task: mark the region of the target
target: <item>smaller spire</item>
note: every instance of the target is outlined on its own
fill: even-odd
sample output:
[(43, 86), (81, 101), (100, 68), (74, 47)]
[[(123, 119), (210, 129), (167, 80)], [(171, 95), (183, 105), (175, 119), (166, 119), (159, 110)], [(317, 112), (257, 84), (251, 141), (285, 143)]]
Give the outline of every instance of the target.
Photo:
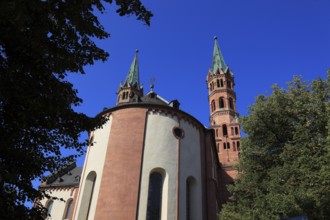
[(217, 74), (216, 73), (219, 68), (221, 68), (222, 72), (225, 73), (227, 71), (228, 67), (225, 63), (224, 59), (219, 48), (217, 41), (217, 36), (214, 36), (214, 48), (212, 64), (212, 69), (211, 69), (213, 74)]
[(131, 65), (125, 81), (125, 84), (129, 85), (133, 86), (136, 82), (138, 87), (140, 86), (139, 77), (138, 59), (138, 51), (137, 49), (133, 60), (133, 61)]

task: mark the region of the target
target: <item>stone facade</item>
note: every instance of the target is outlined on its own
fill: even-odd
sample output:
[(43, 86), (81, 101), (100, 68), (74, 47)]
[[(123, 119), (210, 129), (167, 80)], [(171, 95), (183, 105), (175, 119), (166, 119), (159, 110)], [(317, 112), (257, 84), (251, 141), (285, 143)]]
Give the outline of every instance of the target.
[[(236, 176), (236, 172), (232, 166), (237, 163), (239, 152), (240, 129), (237, 120), (238, 114), (236, 110), (236, 95), (234, 89), (234, 76), (224, 62), (216, 41), (212, 67), (207, 76), (207, 82), (209, 91), (210, 113), (211, 128), (207, 128), (191, 115), (179, 109), (180, 103), (176, 100), (168, 101), (154, 92), (152, 86), (150, 92), (144, 95), (139, 80), (139, 72), (136, 52), (135, 56), (124, 83), (120, 85), (117, 94), (116, 106), (103, 111), (96, 117), (106, 117), (108, 120), (102, 128), (90, 132), (91, 143), (88, 147), (83, 168), (79, 168), (80, 172), (75, 174), (75, 179), (69, 178), (70, 169), (78, 172), (78, 168), (72, 167), (48, 180), (40, 188), (62, 198), (68, 202), (72, 201), (72, 210), (67, 216), (68, 204), (53, 204), (49, 219), (73, 219), (77, 220), (94, 219), (103, 220), (112, 219), (129, 220), (133, 219), (148, 220), (154, 219), (171, 220), (183, 219), (198, 220), (214, 220), (218, 219), (217, 215), (222, 205), (229, 195), (225, 186), (233, 181)], [(40, 202), (47, 207), (50, 200), (45, 199)], [(78, 177), (79, 181), (69, 187), (69, 181), (74, 182)], [(65, 182), (60, 181), (66, 176)]]

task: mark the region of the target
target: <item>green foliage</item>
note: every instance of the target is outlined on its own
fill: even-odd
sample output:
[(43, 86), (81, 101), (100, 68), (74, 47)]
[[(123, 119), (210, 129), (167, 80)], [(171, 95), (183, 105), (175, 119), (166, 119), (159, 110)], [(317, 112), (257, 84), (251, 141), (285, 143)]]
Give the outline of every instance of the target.
[(329, 69), (327, 80), (317, 79), (310, 83), (302, 81), (300, 77), (296, 77), (288, 85), (288, 89), (282, 89), (275, 85), (272, 93), (269, 97), (261, 96), (256, 97), (256, 103), (249, 108), (249, 116), (241, 118), (242, 127), (247, 136), (242, 141), (242, 149), (239, 167), (240, 173), (235, 185), (230, 187), (233, 196), (221, 211), (220, 219), (228, 220), (243, 219), (272, 219), (277, 220), (281, 217), (287, 217), (305, 214), (311, 219), (325, 220), (330, 218), (330, 130), (330, 71)]
[[(40, 216), (41, 207), (31, 210), (27, 209), (24, 205), (26, 201), (33, 202), (35, 198), (41, 198), (43, 195), (32, 187), (31, 181), (37, 178), (41, 179), (46, 171), (54, 172), (77, 156), (82, 154), (87, 142), (78, 140), (81, 132), (92, 130), (102, 125), (105, 120), (101, 118), (90, 118), (84, 114), (75, 112), (73, 108), (82, 102), (72, 84), (64, 79), (68, 72), (84, 73), (84, 65), (91, 65), (97, 60), (105, 61), (109, 54), (96, 46), (93, 39), (103, 39), (109, 36), (94, 14), (97, 11), (104, 13), (104, 3), (113, 3), (113, 0), (84, 0), (80, 1), (48, 0), (13, 0), (11, 1), (1, 1), (0, 6), (0, 165), (0, 219), (27, 219), (26, 215)], [(117, 12), (120, 16), (133, 14), (149, 26), (152, 14), (141, 4), (140, 0), (115, 1), (118, 8)], [(63, 149), (74, 150), (75, 154), (65, 157), (61, 154)]]

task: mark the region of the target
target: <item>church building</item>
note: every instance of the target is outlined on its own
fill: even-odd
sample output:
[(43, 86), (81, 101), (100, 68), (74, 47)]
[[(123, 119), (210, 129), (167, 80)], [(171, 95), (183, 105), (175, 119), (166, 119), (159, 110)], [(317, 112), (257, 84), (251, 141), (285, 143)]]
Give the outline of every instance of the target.
[(125, 82), (118, 87), (116, 105), (99, 113), (96, 117), (106, 117), (108, 120), (102, 128), (90, 132), (90, 143), (88, 147), (83, 167), (76, 167), (75, 163), (69, 165), (58, 172), (49, 176), (40, 186), (40, 190), (44, 190), (52, 196), (61, 198), (65, 201), (44, 198), (41, 202), (48, 210), (48, 219), (56, 220), (67, 219), (82, 220), (91, 219), (106, 220), (110, 219), (121, 220), (216, 220), (222, 204), (229, 198), (225, 185), (232, 183), (237, 174), (233, 166), (238, 162), (240, 147), (240, 130), (236, 108), (236, 94), (234, 90), (234, 75), (225, 63), (215, 37), (212, 65), (207, 75), (208, 95), (210, 107), (210, 126), (206, 127), (187, 112), (180, 110), (180, 103), (176, 100), (168, 101), (154, 91), (152, 85), (149, 92), (145, 94), (139, 80), (138, 55), (137, 51), (127, 74)]

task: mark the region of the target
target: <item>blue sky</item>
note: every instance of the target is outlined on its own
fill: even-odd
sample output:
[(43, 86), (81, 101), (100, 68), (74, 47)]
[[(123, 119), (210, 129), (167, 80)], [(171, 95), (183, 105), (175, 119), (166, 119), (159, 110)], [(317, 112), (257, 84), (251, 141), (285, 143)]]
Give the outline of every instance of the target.
[(310, 80), (320, 77), (325, 78), (327, 70), (330, 66), (330, 0), (206, 0), (202, 1), (144, 0), (143, 2), (154, 14), (149, 27), (136, 20), (134, 16), (126, 17), (120, 17), (114, 12), (115, 4), (108, 7), (107, 12), (100, 17), (101, 22), (112, 36), (107, 40), (97, 41), (99, 46), (111, 54), (107, 62), (96, 62), (95, 65), (86, 67), (86, 75), (73, 74), (68, 78), (79, 91), (79, 95), (84, 101), (77, 110), (93, 117), (105, 107), (113, 107), (116, 102), (116, 94), (120, 81), (124, 81), (136, 49), (139, 49), (140, 82), (144, 85), (145, 93), (149, 91), (150, 79), (155, 78), (155, 92), (168, 100), (178, 99), (181, 104), (181, 109), (187, 112), (199, 120), (204, 124), (208, 125), (209, 109), (205, 79), (212, 62), (213, 44), (213, 37), (218, 35), (218, 42), (226, 63), (232, 70), (235, 76), (238, 112), (242, 115), (247, 115), (248, 106), (253, 104), (256, 96), (260, 94), (270, 94), (272, 84), (277, 83), (282, 87), (296, 75), (302, 75), (303, 79)]

